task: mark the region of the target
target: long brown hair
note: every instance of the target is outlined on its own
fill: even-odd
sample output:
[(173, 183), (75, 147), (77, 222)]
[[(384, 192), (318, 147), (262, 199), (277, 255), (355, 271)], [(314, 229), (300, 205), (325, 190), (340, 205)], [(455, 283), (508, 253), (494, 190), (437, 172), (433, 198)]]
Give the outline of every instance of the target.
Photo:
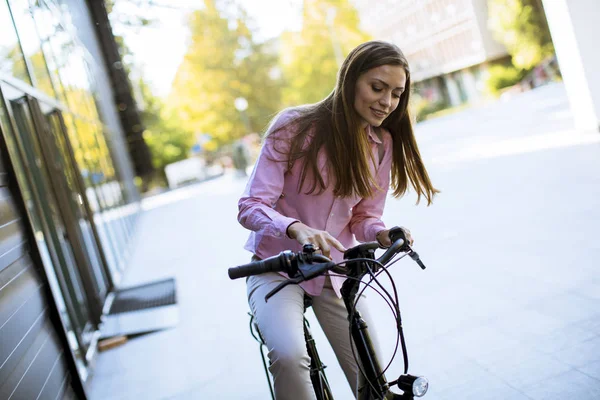
[[(270, 137), (277, 139), (276, 133), (293, 124), (296, 135), (292, 138), (287, 156), (288, 169), (291, 169), (295, 161), (302, 158), (304, 162), (298, 190), (303, 188), (307, 173), (314, 177), (313, 184), (306, 193), (321, 192), (325, 189), (325, 183), (318, 166), (318, 154), (322, 147), (327, 152), (330, 177), (335, 180), (334, 195), (345, 197), (355, 194), (363, 198), (369, 198), (378, 188), (375, 177), (371, 174), (369, 166), (374, 160), (367, 137), (360, 124), (359, 116), (354, 107), (355, 87), (359, 76), (369, 70), (384, 65), (398, 65), (403, 67), (406, 73), (405, 91), (401, 95), (397, 108), (381, 123), (391, 134), (393, 141), (393, 152), (391, 182), (395, 198), (404, 195), (408, 189), (409, 182), (418, 195), (417, 204), (423, 195), (430, 205), (438, 190), (433, 187), (420, 155), (415, 138), (408, 110), (410, 91), (410, 72), (407, 60), (399, 48), (393, 44), (381, 41), (370, 41), (360, 45), (350, 52), (339, 70), (336, 85), (332, 93), (320, 102), (296, 108), (298, 115), (288, 122), (269, 133)], [(312, 137), (306, 147), (307, 134)]]

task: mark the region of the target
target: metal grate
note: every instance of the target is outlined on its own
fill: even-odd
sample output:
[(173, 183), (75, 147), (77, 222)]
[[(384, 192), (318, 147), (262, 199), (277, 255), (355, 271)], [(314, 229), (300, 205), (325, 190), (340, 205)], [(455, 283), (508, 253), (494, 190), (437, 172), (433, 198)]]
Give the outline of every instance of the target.
[(174, 278), (169, 278), (165, 280), (123, 289), (115, 291), (115, 298), (108, 314), (110, 315), (141, 310), (158, 307), (176, 304), (176, 290)]

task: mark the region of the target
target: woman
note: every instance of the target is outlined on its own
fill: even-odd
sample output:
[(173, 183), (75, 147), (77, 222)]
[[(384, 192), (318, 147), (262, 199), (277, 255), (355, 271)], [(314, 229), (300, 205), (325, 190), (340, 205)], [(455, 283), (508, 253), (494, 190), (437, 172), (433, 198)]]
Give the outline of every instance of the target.
[[(437, 191), (432, 185), (419, 154), (407, 108), (410, 90), (410, 76), (408, 64), (403, 54), (394, 44), (378, 41), (371, 41), (358, 46), (347, 57), (340, 69), (335, 90), (319, 103), (285, 110), (279, 114), (269, 128), (258, 160), (239, 205), (238, 221), (246, 228), (252, 231), (245, 247), (254, 254), (253, 259), (264, 259), (285, 250), (299, 251), (305, 243), (311, 243), (335, 261), (341, 261), (345, 250), (356, 242), (378, 241), (384, 246), (391, 245), (387, 230), (381, 219), (390, 182), (396, 198), (407, 192), (409, 181), (419, 197), (424, 196), (429, 206)], [(302, 284), (288, 286), (266, 303), (264, 296), (287, 277), (280, 274), (269, 273), (247, 279), (249, 304), (268, 347), (276, 399), (315, 399), (309, 375), (309, 361), (303, 335), (303, 298), (306, 293), (313, 298), (313, 310), (334, 350), (355, 395), (363, 384), (349, 341), (347, 313), (340, 296), (340, 290), (344, 277), (323, 276)], [(357, 307), (368, 324), (370, 318), (363, 301)], [(406, 230), (408, 239), (412, 243), (410, 233)]]

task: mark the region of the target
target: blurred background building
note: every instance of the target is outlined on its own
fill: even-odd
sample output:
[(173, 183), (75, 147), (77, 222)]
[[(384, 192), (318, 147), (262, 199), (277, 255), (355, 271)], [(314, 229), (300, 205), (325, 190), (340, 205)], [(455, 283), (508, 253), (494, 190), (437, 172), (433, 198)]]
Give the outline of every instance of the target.
[(0, 364), (0, 398), (85, 398), (83, 386), (95, 357), (100, 324), (107, 304), (127, 262), (139, 209), (139, 194), (133, 179), (150, 174), (152, 166), (142, 135), (143, 129), (107, 18), (104, 2), (69, 0), (0, 0)]
[(431, 109), (453, 107), (466, 103), (476, 103), (489, 94), (497, 98), (497, 89), (520, 91), (541, 85), (553, 80), (564, 79), (578, 128), (598, 130), (600, 118), (600, 81), (594, 72), (600, 64), (594, 42), (596, 27), (592, 15), (598, 16), (600, 3), (594, 0), (525, 0), (515, 1), (483, 0), (426, 0), (422, 1), (400, 0), (384, 0), (373, 3), (366, 0), (353, 0), (361, 16), (361, 27), (375, 38), (394, 42), (403, 50), (411, 65), (416, 92)]
[(386, 40), (396, 43), (403, 51), (411, 65), (413, 82), (417, 83), (415, 87), (428, 101), (443, 103), (452, 106), (457, 106), (463, 103), (479, 101), (485, 86), (486, 74), (490, 62), (510, 58), (509, 54), (504, 46), (495, 40), (488, 26), (488, 0), (433, 0), (427, 1), (397, 0), (385, 0), (374, 3), (367, 0), (355, 0), (356, 5), (361, 15), (361, 23), (364, 29), (378, 39)]

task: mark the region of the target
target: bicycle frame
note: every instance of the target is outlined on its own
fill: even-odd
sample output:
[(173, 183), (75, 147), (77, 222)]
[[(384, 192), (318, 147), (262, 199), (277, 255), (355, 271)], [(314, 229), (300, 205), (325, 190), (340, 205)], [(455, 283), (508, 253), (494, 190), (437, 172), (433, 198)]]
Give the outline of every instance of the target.
[[(353, 259), (361, 259), (365, 261), (347, 262), (346, 266), (351, 268), (346, 274), (351, 279), (347, 279), (342, 286), (342, 294), (350, 319), (352, 337), (359, 357), (358, 361), (362, 372), (367, 379), (368, 384), (358, 395), (359, 400), (381, 399), (386, 400), (402, 399), (407, 400), (414, 400), (415, 392), (421, 397), (427, 392), (428, 381), (423, 378), (407, 374), (408, 366), (408, 361), (402, 328), (399, 309), (397, 309), (397, 320), (403, 352), (405, 367), (404, 373), (395, 381), (388, 383), (383, 373), (369, 335), (367, 325), (355, 309), (356, 297), (363, 277), (367, 274), (371, 275), (378, 270), (375, 264), (367, 260), (375, 260), (375, 250), (377, 246), (373, 247), (367, 244), (357, 246), (345, 252), (345, 259), (349, 261)], [(401, 228), (393, 228), (389, 233), (393, 243), (383, 256), (376, 260), (385, 266), (399, 250), (405, 249), (407, 254), (423, 269), (427, 268), (420, 259), (418, 254), (411, 249), (406, 243), (406, 238)], [(389, 387), (396, 385), (404, 392), (401, 394), (397, 394), (391, 391)], [(393, 238), (399, 237), (405, 241), (401, 244)]]
[[(369, 383), (362, 388), (359, 388), (357, 400), (386, 399), (413, 399), (412, 394), (399, 395), (389, 391), (389, 385), (383, 372), (378, 359), (368, 331), (368, 327), (366, 323), (362, 318), (359, 311), (355, 309), (356, 296), (360, 286), (360, 280), (366, 275), (369, 265), (364, 261), (349, 264), (351, 270), (347, 275), (354, 279), (347, 279), (342, 286), (341, 293), (349, 316), (351, 316), (350, 322), (352, 338), (355, 346), (362, 372)], [(375, 259), (374, 254), (374, 250), (363, 250), (352, 254), (351, 258), (362, 258)]]
[(333, 396), (327, 379), (324, 370), (326, 367), (322, 362), (319, 356), (315, 342), (310, 331), (310, 326), (308, 320), (304, 317), (304, 332), (307, 349), (310, 359), (310, 377), (318, 400), (333, 400)]
[[(341, 290), (342, 298), (349, 316), (352, 336), (359, 362), (362, 367), (361, 371), (373, 386), (368, 384), (359, 391), (357, 400), (372, 400), (376, 399), (393, 400), (414, 400), (412, 393), (397, 394), (390, 391), (389, 385), (378, 360), (368, 330), (368, 326), (361, 316), (360, 312), (354, 309), (357, 294), (360, 287), (360, 281), (368, 271), (368, 263), (363, 261), (349, 264), (352, 270), (347, 275), (354, 279), (347, 279), (344, 283)], [(333, 396), (324, 371), (326, 367), (320, 359), (314, 339), (311, 334), (309, 321), (304, 317), (304, 332), (307, 349), (310, 360), (310, 377), (318, 400), (333, 400)], [(272, 399), (275, 400), (273, 385), (268, 368), (266, 359), (263, 351), (264, 341), (256, 327), (260, 340), (252, 333), (256, 340), (260, 343), (260, 351)], [(352, 258), (362, 258), (375, 259), (373, 250), (367, 250), (352, 255)], [(305, 311), (310, 305), (310, 301), (305, 299)], [(251, 332), (253, 318), (254, 318), (251, 313)]]
[[(401, 228), (395, 228), (389, 232), (394, 244), (378, 259), (375, 258), (375, 249), (379, 248), (378, 243), (365, 243), (349, 250), (344, 254), (346, 269), (342, 272), (348, 277), (342, 285), (341, 293), (349, 318), (349, 334), (354, 345), (361, 372), (367, 380), (367, 384), (358, 389), (358, 400), (414, 400), (415, 394), (422, 396), (427, 392), (427, 379), (407, 374), (408, 362), (401, 325), (399, 309), (396, 311), (405, 364), (405, 372), (396, 381), (388, 382), (381, 367), (368, 331), (368, 326), (355, 306), (362, 279), (368, 274), (370, 275), (378, 269), (374, 260), (385, 265), (400, 251), (404, 250), (422, 269), (426, 269), (418, 255), (405, 242), (405, 236), (394, 240), (394, 230), (401, 231)], [(282, 271), (291, 272), (294, 277), (280, 284), (265, 297), (265, 301), (287, 285), (311, 279), (336, 266), (323, 256), (313, 256), (314, 250), (313, 245), (305, 245), (302, 253), (283, 252), (278, 256), (262, 261), (230, 269), (229, 274), (231, 279), (272, 271)], [(304, 330), (307, 349), (311, 361), (310, 368), (310, 376), (318, 400), (333, 400), (332, 394), (324, 372), (325, 365), (320, 360), (308, 321), (304, 317)], [(274, 400), (274, 391), (263, 350), (265, 344), (256, 327), (260, 340), (252, 333), (256, 340), (261, 344), (260, 350), (272, 397)], [(402, 394), (393, 393), (389, 388), (396, 385), (402, 390)], [(298, 264), (297, 257), (304, 263), (303, 255), (308, 255), (308, 264)], [(305, 309), (310, 306), (310, 300), (305, 300)], [(300, 272), (296, 269), (298, 265), (304, 266)], [(322, 264), (313, 264), (315, 258)], [(253, 323), (251, 318), (251, 332)]]

